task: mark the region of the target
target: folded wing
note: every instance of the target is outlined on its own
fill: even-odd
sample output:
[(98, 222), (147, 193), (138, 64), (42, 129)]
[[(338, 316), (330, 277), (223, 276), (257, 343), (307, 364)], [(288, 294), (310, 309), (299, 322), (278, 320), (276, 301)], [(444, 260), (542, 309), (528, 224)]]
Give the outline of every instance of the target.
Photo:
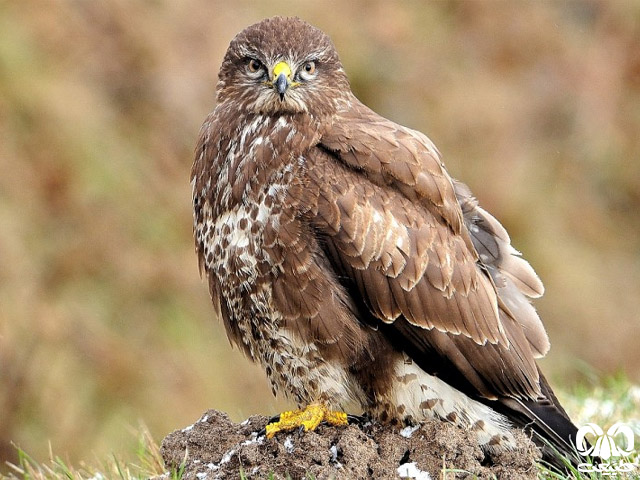
[(372, 315), (380, 321), (380, 328), (405, 348), (422, 368), (445, 379), (461, 390), (490, 399), (500, 396), (533, 399), (541, 396), (539, 376), (534, 357), (543, 355), (548, 349), (548, 341), (540, 320), (524, 295), (534, 296), (542, 293), (542, 285), (528, 263), (511, 247), (508, 235), (495, 219), (479, 207), (465, 186), (452, 180), (446, 171), (433, 144), (423, 135), (390, 122), (361, 105), (356, 105), (323, 134), (320, 147), (311, 152), (309, 176), (318, 194), (313, 220), (327, 255), (347, 287), (357, 292)]

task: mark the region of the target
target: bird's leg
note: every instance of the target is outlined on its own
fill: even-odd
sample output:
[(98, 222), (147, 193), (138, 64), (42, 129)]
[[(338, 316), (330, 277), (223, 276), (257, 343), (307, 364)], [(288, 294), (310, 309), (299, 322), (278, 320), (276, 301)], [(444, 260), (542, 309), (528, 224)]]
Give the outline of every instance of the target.
[(343, 426), (348, 424), (347, 414), (344, 412), (330, 410), (326, 405), (319, 403), (313, 403), (302, 409), (282, 413), (278, 421), (270, 423), (265, 428), (267, 438), (272, 438), (277, 432), (293, 430), (302, 426), (305, 431), (314, 430), (323, 421), (335, 426)]

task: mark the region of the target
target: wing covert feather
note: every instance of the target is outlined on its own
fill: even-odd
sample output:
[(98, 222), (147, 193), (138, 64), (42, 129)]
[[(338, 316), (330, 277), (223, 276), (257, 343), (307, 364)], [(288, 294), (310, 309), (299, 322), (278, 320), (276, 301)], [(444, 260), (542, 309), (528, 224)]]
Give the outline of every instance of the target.
[(441, 161), (439, 152), (430, 140), (421, 133), (396, 124), (380, 116), (356, 100), (322, 135), (321, 144), (325, 149), (338, 155), (341, 161), (355, 169), (365, 171), (370, 180), (381, 185), (391, 186), (411, 201), (419, 202), (442, 218), (458, 234), (462, 229), (462, 216), (455, 197), (452, 182)]
[[(464, 239), (459, 235), (452, 234), (449, 226), (427, 209), (413, 203), (392, 189), (382, 188), (369, 182), (361, 175), (337, 164), (327, 153), (317, 150), (309, 174), (319, 192), (315, 227), (323, 233), (323, 242), (333, 244), (331, 251), (338, 256), (344, 272), (358, 283), (362, 295), (366, 297), (393, 299), (393, 305), (386, 308), (380, 308), (381, 301), (369, 302), (369, 306), (376, 317), (385, 322), (393, 322), (400, 313), (418, 327), (467, 336), (478, 344), (503, 342), (509, 344), (498, 315), (498, 301), (490, 279), (476, 265), (475, 256), (467, 250)], [(336, 204), (338, 208), (337, 229), (326, 221), (328, 211), (335, 213)], [(347, 188), (343, 195), (333, 189), (336, 182)], [(366, 270), (367, 282), (362, 278)], [(452, 307), (458, 314), (452, 315)]]

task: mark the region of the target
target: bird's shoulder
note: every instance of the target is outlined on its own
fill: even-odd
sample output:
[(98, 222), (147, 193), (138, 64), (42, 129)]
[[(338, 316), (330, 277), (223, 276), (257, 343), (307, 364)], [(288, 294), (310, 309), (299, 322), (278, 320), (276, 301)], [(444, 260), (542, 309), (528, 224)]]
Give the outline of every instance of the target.
[(439, 152), (431, 140), (424, 134), (398, 124), (376, 113), (354, 98), (338, 111), (322, 133), (321, 146), (336, 156), (343, 163), (354, 169), (365, 172), (369, 180), (377, 184), (387, 186), (395, 190), (412, 202), (419, 203), (439, 216), (458, 234), (462, 231), (462, 214), (455, 196), (452, 180), (443, 163)]

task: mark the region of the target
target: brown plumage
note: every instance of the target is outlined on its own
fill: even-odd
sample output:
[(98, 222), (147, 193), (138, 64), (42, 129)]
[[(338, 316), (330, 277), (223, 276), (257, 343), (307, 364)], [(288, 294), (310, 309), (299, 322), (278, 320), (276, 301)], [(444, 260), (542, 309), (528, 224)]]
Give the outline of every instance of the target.
[(509, 425), (526, 426), (565, 452), (575, 430), (540, 373), (534, 359), (545, 355), (550, 347), (543, 325), (527, 298), (541, 296), (544, 288), (534, 271), (512, 246), (505, 228), (479, 205), (466, 186), (449, 176), (433, 143), (425, 135), (396, 124), (374, 113), (355, 98), (333, 45), (325, 34), (299, 19), (275, 17), (248, 27), (232, 41), (220, 69), (216, 107), (202, 127), (192, 171), (195, 239), (200, 266), (207, 276), (213, 301), (223, 319), (230, 339), (264, 367), (273, 387), (302, 406), (319, 403), (336, 410), (353, 400), (382, 421), (415, 422), (434, 416), (477, 431), (479, 443), (489, 449), (510, 446)]

